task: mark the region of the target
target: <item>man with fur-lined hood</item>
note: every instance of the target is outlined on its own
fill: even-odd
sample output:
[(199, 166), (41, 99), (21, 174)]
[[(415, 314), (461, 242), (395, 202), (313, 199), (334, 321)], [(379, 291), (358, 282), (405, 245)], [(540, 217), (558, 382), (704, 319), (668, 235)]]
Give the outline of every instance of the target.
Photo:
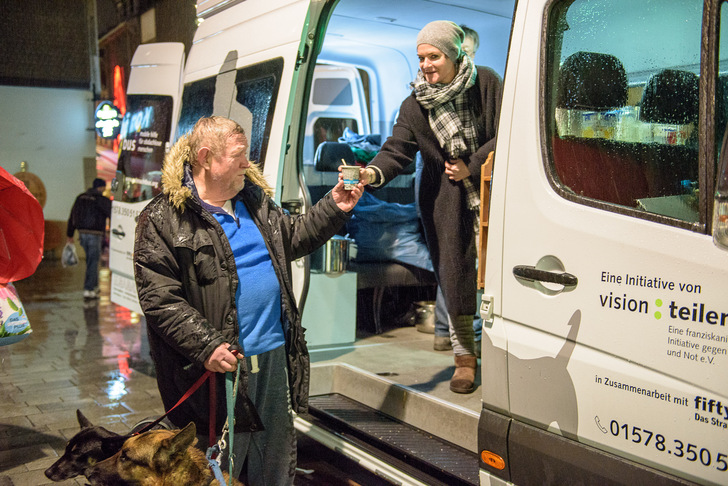
[[(236, 400), (233, 475), (243, 477), (245, 484), (292, 484), (296, 462), (296, 448), (291, 409), (299, 413), (308, 410), (309, 358), (291, 283), (291, 262), (319, 248), (342, 227), (363, 191), (361, 182), (352, 191), (345, 190), (341, 177), (337, 185), (304, 215), (291, 215), (277, 206), (259, 168), (247, 160), (247, 140), (241, 125), (224, 117), (200, 118), (191, 133), (179, 139), (165, 159), (162, 179), (163, 191), (140, 213), (135, 240), (134, 265), (139, 300), (147, 321), (150, 349), (156, 367), (158, 386), (166, 410), (170, 409), (206, 370), (215, 372), (217, 399), (215, 431), (219, 436), (226, 418), (224, 373), (241, 368), (240, 390)], [(170, 421), (181, 428), (193, 420), (201, 434), (208, 431), (210, 418), (208, 390), (198, 391), (169, 414)]]

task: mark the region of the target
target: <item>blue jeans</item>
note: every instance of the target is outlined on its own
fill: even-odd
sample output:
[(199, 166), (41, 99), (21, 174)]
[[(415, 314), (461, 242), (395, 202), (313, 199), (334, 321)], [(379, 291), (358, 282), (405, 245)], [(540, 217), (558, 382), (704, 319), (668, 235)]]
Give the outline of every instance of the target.
[(79, 232), (79, 238), (80, 244), (86, 255), (86, 270), (84, 284), (84, 290), (94, 291), (98, 286), (99, 272), (98, 267), (101, 255), (103, 238), (103, 235), (97, 234)]
[[(435, 312), (435, 335), (441, 337), (450, 336), (449, 321), (444, 297), (440, 287), (438, 286), (437, 290)], [(478, 312), (476, 312), (473, 322), (473, 327), (475, 334), (475, 341), (479, 341), (481, 339), (482, 329), (482, 320)], [(482, 295), (482, 291), (478, 290), (478, 309), (480, 305), (480, 299)]]

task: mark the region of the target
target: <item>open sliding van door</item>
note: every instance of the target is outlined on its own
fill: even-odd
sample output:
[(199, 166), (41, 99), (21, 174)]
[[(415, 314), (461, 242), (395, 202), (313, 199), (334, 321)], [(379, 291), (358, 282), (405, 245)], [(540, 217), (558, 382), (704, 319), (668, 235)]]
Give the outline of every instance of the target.
[[(248, 0), (241, 2), (201, 1), (197, 2), (197, 15), (201, 22), (196, 32), (185, 70), (184, 87), (180, 117), (176, 136), (189, 132), (200, 117), (215, 115), (224, 116), (236, 120), (245, 130), (250, 144), (248, 158), (260, 165), (269, 184), (274, 187), (276, 202), (295, 211), (304, 209), (303, 196), (299, 187), (296, 154), (298, 122), (292, 113), (303, 105), (298, 81), (302, 67), (308, 64), (314, 35), (308, 32), (308, 25), (316, 26), (315, 11), (326, 1), (292, 0)], [(305, 285), (306, 273), (302, 265), (294, 265), (293, 278), (299, 301)]]
[(648, 0), (537, 0), (519, 3), (508, 61), (494, 167), (484, 300), (486, 323), (483, 335), (483, 411), (480, 437), (481, 471), (517, 484), (679, 484), (686, 480), (704, 484), (728, 484), (728, 299), (728, 253), (713, 243), (711, 221), (717, 156), (725, 126), (726, 91), (720, 87), (728, 44), (719, 33), (728, 21), (719, 15), (720, 1), (657, 2)]
[(149, 200), (161, 191), (161, 168), (179, 110), (185, 52), (182, 43), (141, 44), (133, 55), (127, 90), (127, 110), (122, 120), (120, 148), (114, 191), (110, 226), (109, 265), (111, 272), (111, 301), (141, 314), (135, 283), (132, 258), (137, 217)]

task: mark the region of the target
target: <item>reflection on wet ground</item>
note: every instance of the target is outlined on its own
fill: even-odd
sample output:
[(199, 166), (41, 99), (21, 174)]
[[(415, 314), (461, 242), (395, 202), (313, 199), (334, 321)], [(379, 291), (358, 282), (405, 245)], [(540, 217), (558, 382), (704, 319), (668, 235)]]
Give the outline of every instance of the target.
[(15, 284), (30, 321), (32, 334), (22, 342), (0, 347), (0, 486), (35, 486), (47, 484), (71, 485), (86, 484), (83, 478), (53, 483), (42, 474), (63, 452), (67, 440), (79, 430), (75, 411), (79, 408), (93, 423), (119, 433), (126, 433), (140, 420), (163, 413), (149, 356), (144, 322), (139, 316), (109, 302), (109, 269), (101, 270), (101, 298), (84, 302), (82, 294), (84, 264), (62, 269), (59, 261), (44, 261), (34, 275)]
[[(84, 302), (82, 294), (84, 264), (64, 269), (58, 261), (44, 260), (34, 275), (15, 284), (30, 321), (33, 333), (23, 341), (7, 346), (0, 346), (0, 486), (85, 485), (83, 477), (58, 483), (51, 483), (43, 473), (63, 452), (67, 440), (79, 431), (75, 409), (80, 409), (93, 423), (118, 433), (126, 433), (143, 418), (160, 416), (163, 412), (149, 355), (144, 319), (109, 301), (109, 273), (107, 267), (101, 270), (101, 298)], [(399, 327), (394, 320), (384, 323), (385, 333), (359, 336), (356, 343), (311, 348), (311, 364), (345, 363), (475, 412), (481, 410), (480, 389), (469, 395), (458, 395), (449, 391), (449, 380), (454, 370), (452, 352), (437, 352), (432, 349), (433, 335), (417, 332), (414, 327)]]

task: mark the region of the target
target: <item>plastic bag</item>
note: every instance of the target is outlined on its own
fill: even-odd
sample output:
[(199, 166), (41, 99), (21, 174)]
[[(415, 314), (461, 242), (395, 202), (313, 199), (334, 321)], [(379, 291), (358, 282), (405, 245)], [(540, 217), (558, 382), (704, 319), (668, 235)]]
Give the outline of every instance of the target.
[(79, 263), (78, 257), (76, 253), (75, 245), (72, 243), (67, 243), (64, 248), (62, 252), (61, 262), (63, 267), (68, 267), (76, 265)]
[(32, 332), (30, 325), (19, 297), (15, 288), (11, 283), (6, 284), (0, 284), (0, 346), (12, 344), (25, 339)]

